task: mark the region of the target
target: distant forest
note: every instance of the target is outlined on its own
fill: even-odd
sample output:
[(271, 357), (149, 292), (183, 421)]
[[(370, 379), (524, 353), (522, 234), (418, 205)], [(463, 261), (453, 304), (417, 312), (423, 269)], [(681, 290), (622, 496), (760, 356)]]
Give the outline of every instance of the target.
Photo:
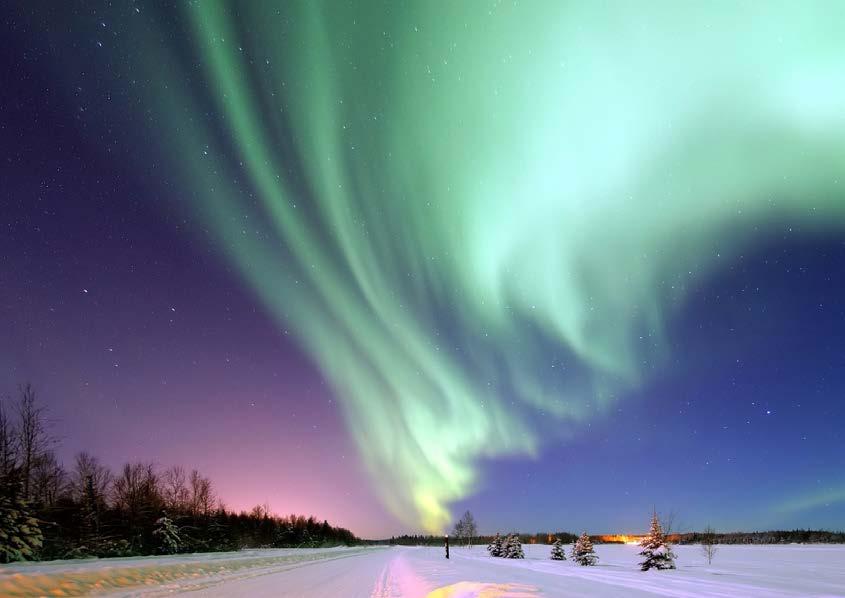
[[(716, 544), (783, 544), (804, 543), (808, 544), (831, 543), (845, 543), (845, 532), (837, 532), (822, 530), (780, 530), (756, 532), (741, 532), (715, 533), (712, 541)], [(388, 545), (442, 546), (445, 538), (441, 535), (402, 535), (368, 543)], [(553, 544), (558, 537), (564, 544), (573, 544), (578, 538), (577, 533), (560, 532), (539, 532), (531, 534), (522, 533), (516, 534), (522, 544)], [(699, 532), (681, 533), (673, 533), (667, 537), (673, 544), (701, 544), (704, 534)], [(610, 540), (604, 535), (595, 535), (589, 537), (594, 544), (621, 544), (622, 540)], [(493, 539), (494, 535), (479, 535), (472, 538), (472, 544), (489, 544)]]
[(233, 513), (216, 498), (212, 481), (195, 470), (189, 471), (180, 466), (161, 469), (149, 462), (128, 463), (114, 473), (89, 453), (79, 453), (68, 470), (59, 462), (54, 451), (58, 441), (50, 435), (45, 408), (39, 405), (31, 384), (20, 387), (17, 401), (0, 400), (0, 562), (64, 558), (111, 557), (208, 551), (222, 551), (261, 547), (319, 547), (357, 544), (358, 540), (350, 531), (310, 517), (294, 515), (279, 517), (272, 515), (267, 506), (257, 506), (249, 512)]
[[(845, 532), (835, 532), (823, 530), (781, 530), (757, 532), (743, 532), (715, 533), (715, 544), (780, 544), (803, 543), (845, 543)], [(701, 543), (703, 533), (698, 532), (679, 534), (676, 538), (672, 536), (671, 540), (678, 544), (696, 544)]]
[[(374, 544), (391, 545), (432, 546), (442, 546), (444, 542), (444, 535), (400, 535), (387, 539), (370, 542)], [(578, 539), (578, 535), (568, 532), (539, 532), (532, 534), (525, 533), (515, 534), (522, 544), (553, 544), (557, 537), (564, 543), (573, 543)], [(478, 535), (471, 538), (471, 544), (489, 544), (493, 539), (495, 535)], [(464, 543), (456, 541), (455, 534), (451, 534), (450, 540), (453, 544)]]

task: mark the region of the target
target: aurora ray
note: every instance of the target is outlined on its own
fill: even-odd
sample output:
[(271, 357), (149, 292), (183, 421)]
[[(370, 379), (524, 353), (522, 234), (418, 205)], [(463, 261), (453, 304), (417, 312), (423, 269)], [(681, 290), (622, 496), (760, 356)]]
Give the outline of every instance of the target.
[(312, 2), (267, 6), (202, 2), (187, 6), (189, 58), (158, 39), (152, 19), (143, 22), (140, 34), (159, 83), (149, 89), (161, 143), (171, 151), (172, 168), (193, 204), (278, 323), (296, 334), (341, 398), (347, 423), (385, 503), (402, 520), (435, 532), (449, 521), (448, 505), (478, 488), (480, 459), (538, 453), (543, 443), (570, 434), (659, 367), (665, 326), (687, 291), (743, 250), (789, 227), (803, 234), (845, 227), (845, 208), (839, 180), (845, 164), (845, 53), (843, 11), (789, 4), (614, 4), (535, 2), (516, 7), (495, 2), (355, 5)]

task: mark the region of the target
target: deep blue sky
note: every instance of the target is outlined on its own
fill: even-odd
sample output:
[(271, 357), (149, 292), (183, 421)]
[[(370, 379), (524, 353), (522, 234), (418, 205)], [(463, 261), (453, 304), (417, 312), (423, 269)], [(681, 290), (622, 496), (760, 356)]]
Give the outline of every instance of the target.
[[(220, 497), (236, 509), (267, 501), (277, 512), (312, 512), (371, 536), (409, 531), (386, 513), (368, 484), (334, 397), (317, 368), (282, 327), (278, 327), (224, 259), (211, 236), (187, 216), (177, 194), (158, 182), (155, 171), (139, 169), (139, 156), (156, 150), (135, 133), (137, 121), (102, 117), (110, 82), (87, 27), (96, 27), (96, 17), (51, 39), (35, 30), (46, 12), (22, 10), (2, 13), (0, 101), (0, 394), (14, 394), (17, 384), (31, 381), (51, 413), (65, 463), (79, 450), (90, 450), (114, 467), (133, 459), (197, 466), (215, 480)], [(638, 532), (646, 525), (651, 508), (676, 513), (676, 527), (693, 530), (709, 523), (721, 529), (845, 528), (845, 238), (812, 236), (787, 228), (692, 288), (687, 304), (669, 321), (669, 360), (651, 369), (649, 380), (565, 441), (545, 448), (537, 459), (496, 460), (484, 464), (482, 490), (453, 507), (473, 509), (483, 531), (500, 529)]]
[[(546, 452), (539, 461), (491, 465), (488, 490), (465, 503), (483, 520), (508, 520), (510, 527), (547, 528), (547, 513), (554, 513), (562, 528), (576, 528), (583, 518), (608, 522), (604, 531), (638, 532), (629, 523), (654, 504), (660, 512), (674, 512), (680, 529), (699, 529), (708, 523), (722, 529), (740, 530), (803, 527), (841, 528), (845, 517), (841, 472), (845, 469), (842, 424), (845, 419), (845, 381), (843, 377), (845, 326), (842, 271), (845, 266), (845, 242), (837, 238), (808, 242), (786, 235), (724, 269), (694, 292), (691, 300), (670, 327), (672, 362), (654, 372), (652, 380), (571, 442)], [(819, 497), (818, 505), (802, 509), (786, 509), (785, 502), (797, 498)], [(497, 499), (503, 487), (511, 487), (513, 500)], [(839, 492), (838, 502), (821, 498)]]

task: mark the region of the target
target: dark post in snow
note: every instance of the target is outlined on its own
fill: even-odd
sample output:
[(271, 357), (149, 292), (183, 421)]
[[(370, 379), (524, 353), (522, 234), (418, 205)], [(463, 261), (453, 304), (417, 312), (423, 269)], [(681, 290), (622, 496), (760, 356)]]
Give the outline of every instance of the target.
[(445, 537), (445, 555), (446, 559), (449, 559), (449, 538), (448, 533)]

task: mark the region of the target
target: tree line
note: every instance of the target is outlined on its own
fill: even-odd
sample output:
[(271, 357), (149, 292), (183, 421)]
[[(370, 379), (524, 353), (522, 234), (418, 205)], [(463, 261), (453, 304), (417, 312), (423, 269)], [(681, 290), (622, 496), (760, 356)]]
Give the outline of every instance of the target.
[[(717, 532), (709, 527), (699, 532), (680, 533), (669, 530), (664, 531), (665, 537), (674, 544), (726, 545), (737, 544), (788, 544), (845, 543), (845, 531), (807, 530), (801, 529), (746, 532)], [(559, 539), (565, 544), (575, 544), (581, 536), (570, 532), (558, 531), (556, 532), (512, 533), (507, 536), (513, 536), (523, 544), (539, 544), (552, 545)], [(445, 538), (441, 535), (427, 535), (408, 534), (370, 542), (374, 544), (428, 546), (441, 546)], [(459, 520), (449, 536), (457, 540), (456, 544), (489, 544), (495, 541), (496, 535), (477, 535), (474, 520), (472, 524), (472, 532), (465, 532), (466, 524)], [(606, 535), (590, 535), (589, 540), (595, 544), (619, 544), (625, 542)]]
[[(444, 535), (404, 534), (406, 535), (392, 536), (387, 539), (372, 541), (371, 544), (424, 546), (441, 546), (444, 541)], [(576, 542), (580, 535), (569, 532), (559, 531), (554, 532), (517, 533), (509, 534), (515, 536), (522, 544), (553, 544), (558, 537), (565, 543), (569, 544)], [(495, 539), (495, 535), (484, 534), (468, 537), (461, 534), (455, 534), (454, 528), (451, 537), (459, 539), (459, 544), (468, 544), (471, 540), (472, 544), (488, 544)], [(602, 543), (601, 536), (592, 536), (593, 542)]]
[(43, 559), (128, 556), (208, 551), (222, 551), (261, 547), (315, 547), (356, 544), (360, 541), (348, 530), (311, 517), (296, 515), (281, 517), (272, 514), (268, 506), (257, 506), (248, 512), (236, 513), (226, 508), (215, 492), (213, 482), (195, 469), (190, 471), (180, 466), (162, 469), (149, 462), (127, 463), (117, 471), (112, 471), (96, 457), (85, 452), (79, 453), (68, 469), (56, 457), (57, 440), (50, 434), (46, 409), (38, 403), (33, 386), (27, 384), (20, 387), (17, 400), (0, 400), (0, 562)]
[[(804, 544), (827, 543), (845, 543), (845, 532), (838, 532), (823, 530), (811, 530), (798, 529), (794, 530), (777, 530), (758, 532), (736, 532), (720, 533), (712, 532), (714, 543), (727, 545), (736, 544), (786, 544), (799, 543)], [(699, 544), (707, 535), (707, 531), (679, 534), (672, 540), (678, 544)]]

